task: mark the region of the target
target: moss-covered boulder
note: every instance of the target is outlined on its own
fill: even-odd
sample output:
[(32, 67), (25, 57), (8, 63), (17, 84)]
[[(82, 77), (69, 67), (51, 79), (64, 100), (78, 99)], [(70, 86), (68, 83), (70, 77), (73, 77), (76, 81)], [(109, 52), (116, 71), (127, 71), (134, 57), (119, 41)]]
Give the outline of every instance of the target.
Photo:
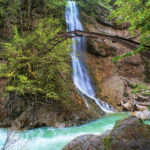
[(75, 139), (65, 147), (64, 148), (63, 150), (150, 150), (150, 126), (147, 125), (143, 123), (143, 121), (135, 117), (130, 117), (125, 119), (117, 121), (117, 122), (112, 131), (111, 132), (107, 132), (102, 135), (99, 136), (95, 135), (86, 135), (80, 136)]
[(134, 117), (130, 117), (123, 120), (118, 121), (115, 126), (110, 135), (109, 134), (110, 147), (107, 149), (114, 150), (149, 150), (150, 148), (150, 127), (147, 125), (146, 125), (140, 120)]

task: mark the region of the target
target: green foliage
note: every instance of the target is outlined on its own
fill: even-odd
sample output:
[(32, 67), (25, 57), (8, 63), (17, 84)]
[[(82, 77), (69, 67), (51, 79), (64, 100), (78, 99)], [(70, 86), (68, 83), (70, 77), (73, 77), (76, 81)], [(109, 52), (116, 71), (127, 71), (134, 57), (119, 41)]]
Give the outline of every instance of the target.
[(0, 5), (1, 3), (0, 8), (0, 16), (2, 16), (6, 13), (4, 9), (5, 8), (1, 6), (7, 3), (6, 2), (5, 0), (0, 0)]
[(16, 94), (23, 95), (27, 94), (34, 95), (39, 95), (43, 97), (43, 98), (64, 99), (68, 89), (67, 85), (62, 78), (62, 74), (66, 75), (66, 80), (70, 73), (69, 63), (68, 65), (69, 58), (70, 42), (69, 40), (57, 44), (57, 41), (62, 39), (54, 38), (58, 33), (62, 31), (63, 26), (61, 22), (57, 19), (51, 18), (46, 18), (41, 20), (34, 32), (22, 38), (19, 34), (15, 25), (13, 29), (14, 31), (14, 37), (10, 42), (6, 43), (1, 43), (3, 48), (2, 55), (5, 61), (0, 67), (0, 78), (7, 78), (7, 84), (5, 88), (5, 92), (12, 92)]
[(99, 0), (98, 3), (99, 5), (109, 10), (113, 9), (111, 8), (111, 4), (112, 0), (106, 0), (102, 1), (104, 0)]
[[(9, 41), (6, 43), (0, 43), (0, 47), (2, 48), (0, 59), (4, 61), (0, 65), (0, 78), (7, 78), (7, 84), (5, 88), (5, 93), (12, 93), (20, 95), (29, 95), (35, 97), (36, 94), (41, 99), (49, 98), (58, 100), (66, 100), (68, 96), (68, 88), (70, 91), (68, 84), (71, 82), (67, 80), (70, 78), (71, 70), (69, 62), (70, 61), (69, 52), (71, 42), (68, 40), (61, 42), (62, 38), (54, 38), (60, 32), (64, 31), (65, 27), (64, 13), (67, 0), (0, 0), (0, 25), (3, 32), (1, 33), (7, 32), (7, 28), (9, 32), (4, 35), (0, 33), (3, 36), (0, 38), (4, 38)], [(13, 31), (14, 34), (13, 39), (10, 33)]]
[(124, 97), (128, 97), (130, 95), (126, 92), (124, 92), (123, 95)]
[(132, 93), (135, 94), (140, 93), (146, 96), (150, 96), (150, 90), (147, 86), (143, 84), (138, 83), (135, 85), (134, 86)]
[(114, 19), (115, 17), (117, 24), (128, 22), (130, 23), (129, 31), (134, 35), (138, 34), (137, 29), (140, 33), (140, 38), (141, 44), (137, 50), (124, 54), (114, 59), (114, 61), (116, 61), (125, 57), (126, 57), (137, 54), (137, 53), (142, 52), (147, 50), (149, 49), (145, 46), (148, 45), (150, 45), (150, 8), (150, 0), (116, 0), (115, 4), (117, 7), (116, 9), (111, 12), (110, 19)]
[(144, 44), (139, 44), (141, 45), (137, 48), (139, 49), (136, 49), (136, 50), (125, 53), (122, 55), (115, 57), (112, 59), (114, 63), (115, 62), (118, 61), (126, 57), (127, 57), (138, 54), (138, 53), (147, 51), (148, 50), (147, 46), (146, 48)]
[(49, 13), (53, 14), (53, 17), (61, 19), (65, 18), (64, 17), (64, 13), (66, 5), (66, 0), (46, 0), (48, 1), (44, 3), (47, 4), (48, 10), (50, 10)]
[(2, 24), (3, 20), (3, 19), (6, 15), (6, 11), (4, 6), (6, 6), (6, 1), (4, 0), (0, 0), (0, 26)]
[(112, 142), (111, 143), (110, 135), (109, 135), (103, 139), (103, 142), (102, 140), (104, 150), (109, 150), (111, 146)]
[(99, 1), (97, 0), (77, 0), (78, 5), (89, 15), (90, 15), (94, 16), (96, 12), (96, 10), (99, 4)]
[(19, 0), (10, 0), (12, 1), (6, 0), (0, 0), (0, 20), (1, 20), (0, 24), (2, 24), (5, 18), (6, 19), (8, 19), (6, 18), (10, 16), (13, 17), (17, 15), (18, 5)]
[(110, 4), (109, 4), (111, 0), (104, 0), (106, 1), (100, 0), (76, 0), (81, 9), (85, 11), (88, 15), (93, 16), (94, 16), (98, 15), (97, 12), (99, 6), (101, 6), (107, 9), (110, 9)]
[(44, 18), (50, 16), (54, 18), (59, 19), (61, 20), (63, 24), (65, 24), (64, 17), (64, 13), (66, 4), (66, 0), (0, 0), (0, 24), (3, 28), (5, 25), (5, 27), (13, 25), (17, 25), (18, 30), (23, 32), (24, 31), (33, 31), (38, 23), (36, 22), (42, 18)]

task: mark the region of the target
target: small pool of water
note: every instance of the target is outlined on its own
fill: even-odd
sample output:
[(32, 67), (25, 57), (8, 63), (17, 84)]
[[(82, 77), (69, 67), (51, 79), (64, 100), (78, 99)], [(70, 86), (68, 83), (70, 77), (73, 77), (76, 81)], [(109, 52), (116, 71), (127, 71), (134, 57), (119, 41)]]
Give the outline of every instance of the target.
[(144, 121), (144, 123), (150, 125), (150, 121)]
[[(25, 132), (14, 133), (11, 135), (13, 140), (11, 145), (8, 149), (9, 150), (56, 150), (60, 150), (73, 139), (78, 136), (86, 134), (101, 134), (105, 132), (107, 130), (112, 129), (116, 121), (122, 118), (128, 117), (130, 115), (127, 113), (111, 113), (113, 114), (108, 114), (101, 118), (95, 121), (93, 121), (84, 125), (83, 125), (76, 127), (61, 128), (61, 129), (49, 127), (44, 127), (31, 130), (23, 131)], [(2, 147), (3, 144), (6, 138), (7, 133), (6, 129), (1, 129), (0, 132), (0, 146)]]

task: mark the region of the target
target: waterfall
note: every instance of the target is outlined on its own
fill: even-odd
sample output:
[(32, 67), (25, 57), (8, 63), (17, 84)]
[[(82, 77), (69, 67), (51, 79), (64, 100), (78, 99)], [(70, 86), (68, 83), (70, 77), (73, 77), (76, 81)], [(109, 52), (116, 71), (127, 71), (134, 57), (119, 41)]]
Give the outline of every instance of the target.
[[(72, 60), (73, 74), (73, 80), (74, 84), (79, 91), (84, 95), (85, 95), (95, 101), (95, 102), (102, 110), (106, 112), (110, 112), (112, 109), (113, 108), (106, 103), (96, 98), (96, 93), (94, 87), (88, 74), (88, 71), (82, 59), (82, 53), (86, 46), (86, 38), (82, 37), (76, 37), (72, 39), (72, 50), (73, 50), (70, 55)], [(76, 4), (76, 2), (72, 1), (69, 0), (66, 9), (65, 16), (67, 27), (67, 32), (77, 30), (84, 30), (82, 25), (79, 19), (79, 13), (78, 8)], [(90, 108), (88, 102), (84, 96), (83, 97), (83, 98), (87, 107)]]

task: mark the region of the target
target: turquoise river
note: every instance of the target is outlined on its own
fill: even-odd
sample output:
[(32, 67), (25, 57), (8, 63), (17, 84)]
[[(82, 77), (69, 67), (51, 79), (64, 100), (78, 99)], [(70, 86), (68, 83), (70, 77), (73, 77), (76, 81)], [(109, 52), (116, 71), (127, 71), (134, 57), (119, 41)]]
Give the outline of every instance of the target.
[[(29, 130), (23, 132), (11, 133), (10, 136), (11, 138), (10, 143), (8, 146), (7, 150), (60, 150), (73, 139), (78, 136), (86, 134), (92, 134), (99, 135), (103, 133), (107, 130), (112, 129), (116, 121), (122, 118), (129, 116), (129, 114), (127, 113), (110, 113), (112, 114), (108, 114), (97, 120), (77, 127), (59, 128), (46, 127)], [(5, 129), (1, 129), (0, 132), (0, 142), (1, 150), (8, 134), (7, 130)]]

